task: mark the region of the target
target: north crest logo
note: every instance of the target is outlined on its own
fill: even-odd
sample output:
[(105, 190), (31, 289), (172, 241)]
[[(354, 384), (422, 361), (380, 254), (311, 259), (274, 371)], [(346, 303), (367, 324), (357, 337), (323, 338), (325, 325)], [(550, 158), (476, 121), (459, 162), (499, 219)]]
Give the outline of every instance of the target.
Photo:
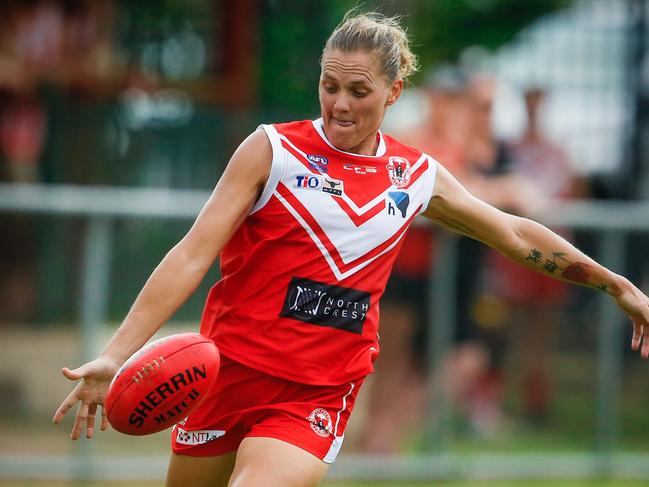
[(292, 319), (313, 325), (329, 327), (358, 334), (362, 334), (364, 322), (370, 307), (370, 293), (351, 288), (327, 284), (300, 277), (293, 277), (288, 285), (283, 306), (278, 316)]
[(303, 286), (296, 284), (295, 288), (296, 292), (291, 298), (288, 310), (294, 312), (298, 311), (308, 315), (317, 316), (322, 300), (327, 294), (324, 290), (314, 288), (310, 286)]
[(306, 419), (308, 420), (313, 431), (318, 435), (325, 438), (333, 434), (332, 422), (331, 417), (328, 412), (324, 409), (320, 408), (315, 408)]
[(399, 189), (406, 187), (409, 184), (411, 175), (411, 169), (410, 162), (404, 158), (396, 156), (390, 156), (386, 166), (390, 180), (395, 187)]

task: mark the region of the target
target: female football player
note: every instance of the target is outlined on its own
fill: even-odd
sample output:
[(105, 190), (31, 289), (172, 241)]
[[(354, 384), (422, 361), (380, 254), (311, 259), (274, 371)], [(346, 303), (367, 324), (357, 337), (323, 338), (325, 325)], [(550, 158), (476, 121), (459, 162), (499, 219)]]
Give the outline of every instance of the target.
[[(62, 369), (65, 377), (79, 382), (53, 416), (57, 424), (76, 403), (80, 403), (71, 437), (93, 436), (98, 408), (103, 404), (110, 381), (119, 367), (161, 327), (190, 295), (219, 255), (223, 278), (210, 291), (201, 322), (201, 333), (213, 339), (222, 354), (221, 373), (211, 396), (172, 432), (172, 452), (167, 478), (167, 486), (311, 486), (319, 483), (341, 447), (346, 425), (360, 387), (378, 353), (378, 302), (405, 233), (418, 213), (443, 226), (486, 243), (514, 261), (553, 277), (596, 288), (609, 294), (634, 322), (632, 348), (649, 357), (649, 299), (626, 279), (606, 269), (540, 224), (501, 212), (471, 195), (436, 160), (381, 133), (380, 127), (387, 108), (399, 99), (405, 79), (417, 69), (406, 35), (396, 20), (373, 14), (348, 15), (327, 40), (322, 56), (319, 92), (321, 119), (260, 126), (234, 153), (216, 188), (185, 237), (167, 254), (149, 278), (118, 331), (98, 358), (74, 370)], [(102, 413), (101, 430), (108, 426)], [(196, 431), (215, 434), (187, 435)]]

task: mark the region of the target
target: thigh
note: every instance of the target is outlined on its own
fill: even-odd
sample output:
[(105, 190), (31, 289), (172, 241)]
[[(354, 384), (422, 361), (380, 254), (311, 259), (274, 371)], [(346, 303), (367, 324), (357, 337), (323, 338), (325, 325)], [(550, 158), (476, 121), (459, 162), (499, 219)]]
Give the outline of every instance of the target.
[(247, 437), (242, 442), (237, 453), (235, 466), (229, 485), (231, 487), (244, 487), (264, 485), (270, 487), (308, 487), (317, 486), (328, 470), (328, 465), (315, 456), (300, 448), (289, 443), (274, 438), (260, 437)]
[(233, 470), (236, 456), (236, 451), (219, 456), (205, 457), (199, 457), (184, 455), (173, 453), (171, 457), (167, 474), (166, 487), (226, 487)]

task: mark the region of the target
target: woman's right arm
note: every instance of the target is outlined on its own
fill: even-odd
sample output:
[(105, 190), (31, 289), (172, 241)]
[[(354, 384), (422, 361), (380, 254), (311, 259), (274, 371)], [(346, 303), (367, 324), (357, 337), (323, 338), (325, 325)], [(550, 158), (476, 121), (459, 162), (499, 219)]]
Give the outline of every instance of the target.
[[(59, 423), (74, 404), (81, 402), (71, 437), (77, 439), (85, 425), (87, 437), (92, 437), (97, 406), (103, 403), (108, 386), (118, 368), (136, 351), (141, 348), (187, 299), (200, 283), (224, 246), (245, 219), (261, 193), (269, 175), (272, 158), (272, 149), (269, 141), (262, 129), (258, 129), (245, 140), (233, 155), (219, 182), (191, 228), (181, 241), (170, 250), (153, 272), (142, 289), (123, 322), (99, 358), (74, 370), (63, 368), (64, 375), (72, 380), (82, 380), (56, 411), (53, 422)], [(105, 416), (102, 421), (102, 430), (107, 427)]]
[(189, 231), (168, 253), (153, 272), (143, 288), (121, 326), (117, 331), (102, 355), (111, 357), (121, 364), (144, 344), (185, 301), (192, 294), (216, 259), (222, 249), (247, 216), (258, 198), (269, 175), (272, 156), (271, 146), (263, 130), (259, 129), (247, 138), (235, 152), (218, 184)]

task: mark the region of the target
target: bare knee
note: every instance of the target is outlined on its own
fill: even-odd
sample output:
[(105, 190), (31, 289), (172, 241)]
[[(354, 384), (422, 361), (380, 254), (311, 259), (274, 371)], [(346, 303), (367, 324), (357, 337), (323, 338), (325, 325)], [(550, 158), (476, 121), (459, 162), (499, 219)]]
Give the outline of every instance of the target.
[(328, 465), (321, 460), (307, 452), (291, 444), (272, 438), (258, 438), (246, 438), (242, 443), (237, 454), (235, 467), (228, 487), (250, 487), (262, 485), (272, 487), (316, 487), (324, 477), (328, 469)]
[(169, 465), (166, 483), (166, 487), (185, 487), (189, 486), (196, 487), (226, 487), (233, 470), (237, 453), (233, 452), (227, 454), (215, 457), (195, 457), (184, 455), (172, 454)]

